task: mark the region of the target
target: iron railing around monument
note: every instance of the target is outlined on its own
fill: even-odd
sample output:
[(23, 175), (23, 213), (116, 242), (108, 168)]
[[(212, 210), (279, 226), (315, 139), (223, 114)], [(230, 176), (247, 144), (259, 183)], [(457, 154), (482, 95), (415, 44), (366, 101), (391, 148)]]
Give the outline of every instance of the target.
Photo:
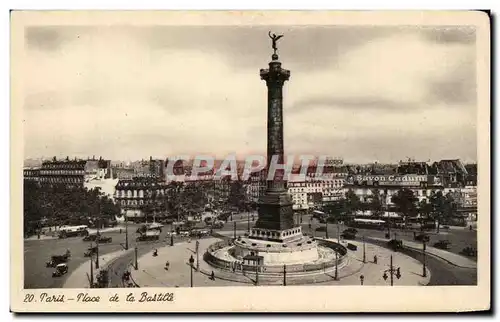
[[(227, 241), (220, 241), (209, 246), (203, 257), (205, 261), (215, 267), (226, 270), (231, 270), (235, 272), (243, 272), (241, 271), (255, 272), (257, 268), (256, 265), (234, 263), (234, 261), (225, 260), (212, 254), (218, 250), (231, 245), (231, 242)], [(287, 272), (291, 273), (319, 271), (334, 267), (336, 264), (335, 260), (326, 261), (312, 264), (294, 264), (286, 265)], [(347, 249), (343, 246), (334, 242), (323, 240), (317, 240), (319, 245), (332, 249), (340, 254), (337, 264), (339, 266), (346, 260)], [(262, 265), (258, 267), (259, 273), (278, 274), (283, 272), (283, 266), (278, 265), (274, 266), (268, 266)]]

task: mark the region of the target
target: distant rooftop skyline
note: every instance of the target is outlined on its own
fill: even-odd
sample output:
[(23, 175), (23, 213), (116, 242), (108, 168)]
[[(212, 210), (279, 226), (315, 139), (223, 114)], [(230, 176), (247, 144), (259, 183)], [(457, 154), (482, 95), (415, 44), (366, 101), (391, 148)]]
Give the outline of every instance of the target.
[(280, 41), (278, 52), (284, 68), (291, 70), (291, 77), (284, 87), (285, 154), (303, 154), (339, 156), (352, 163), (391, 163), (411, 157), (417, 160), (461, 159), (467, 163), (477, 159), (475, 30), (470, 27), (386, 27), (352, 26), (270, 27), (266, 26), (218, 27), (129, 26), (27, 27), (25, 36), (26, 54), (25, 68), (31, 72), (25, 83), (24, 117), (25, 158), (102, 156), (107, 159), (127, 161), (181, 155), (210, 154), (222, 158), (229, 154), (264, 154), (266, 150), (266, 85), (259, 77), (259, 69), (267, 67), (272, 52), (267, 34), (268, 30), (285, 35)]

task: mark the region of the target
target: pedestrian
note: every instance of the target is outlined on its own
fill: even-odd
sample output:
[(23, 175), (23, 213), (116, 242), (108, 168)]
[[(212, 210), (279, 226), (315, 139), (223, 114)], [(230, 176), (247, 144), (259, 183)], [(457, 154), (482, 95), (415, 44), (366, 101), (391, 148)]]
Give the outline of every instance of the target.
[(378, 260), (377, 256), (375, 255), (374, 254), (374, 259), (373, 260), (374, 264), (377, 264)]
[(472, 225), (469, 225), (469, 230), (472, 231)]
[(213, 270), (212, 269), (211, 276), (211, 280), (215, 280), (215, 274)]
[(122, 231), (122, 228), (120, 228), (119, 232), (121, 235)]

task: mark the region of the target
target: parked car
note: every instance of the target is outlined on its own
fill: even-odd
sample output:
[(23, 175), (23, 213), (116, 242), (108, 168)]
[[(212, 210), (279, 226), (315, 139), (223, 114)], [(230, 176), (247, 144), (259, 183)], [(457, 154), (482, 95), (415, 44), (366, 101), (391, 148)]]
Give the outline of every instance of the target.
[(357, 229), (353, 228), (348, 228), (344, 230), (343, 233), (348, 232), (353, 234), (357, 234), (358, 230), (357, 232)]
[(403, 248), (403, 244), (402, 240), (399, 240), (393, 239), (389, 241), (388, 242), (388, 247), (392, 249), (393, 251), (397, 251)]
[(347, 247), (348, 249), (354, 251), (358, 250), (357, 249), (357, 246), (353, 244), (349, 243), (348, 242)]
[(464, 248), (460, 253), (462, 255), (470, 257), (477, 257), (477, 249), (470, 246), (468, 246)]
[(434, 247), (446, 250), (450, 248), (449, 247), (451, 243), (447, 240), (441, 240), (439, 241), (435, 243), (434, 242)]
[(98, 243), (111, 243), (112, 241), (112, 237), (106, 237), (100, 236), (97, 240)]
[(184, 237), (189, 237), (191, 234), (192, 233), (188, 230), (183, 230), (179, 231), (179, 236)]
[(59, 277), (67, 273), (68, 272), (68, 268), (67, 264), (63, 263), (60, 264), (59, 264), (55, 267), (55, 271), (52, 273), (52, 277)]
[(159, 234), (150, 235), (144, 234), (142, 234), (136, 238), (137, 243), (138, 242), (143, 241), (152, 241), (159, 240)]
[(356, 234), (351, 231), (345, 230), (341, 235), (342, 238), (345, 239), (353, 240), (356, 239)]
[(69, 251), (69, 250), (63, 255), (52, 255), (50, 260), (47, 262), (46, 263), (46, 267), (55, 267), (60, 264), (68, 262), (69, 259), (71, 255)]
[(216, 229), (220, 229), (224, 227), (224, 222), (219, 220), (216, 221), (212, 223), (212, 227)]
[(92, 246), (94, 247), (89, 247), (87, 251), (84, 253), (84, 257), (90, 257), (94, 254), (97, 253), (97, 246)]
[(98, 236), (97, 234), (92, 234), (94, 235), (88, 235), (83, 238), (83, 241), (86, 242), (93, 241), (97, 241), (95, 240), (99, 237)]
[(414, 240), (422, 242), (429, 242), (430, 238), (430, 236), (426, 234), (419, 234), (414, 237)]

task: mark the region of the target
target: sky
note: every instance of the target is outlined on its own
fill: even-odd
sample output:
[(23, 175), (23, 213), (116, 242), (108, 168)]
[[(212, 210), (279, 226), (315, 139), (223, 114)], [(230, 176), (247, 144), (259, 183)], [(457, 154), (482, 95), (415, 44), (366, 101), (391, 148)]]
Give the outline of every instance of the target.
[(291, 70), (291, 77), (284, 87), (284, 133), (285, 155), (307, 154), (340, 157), (349, 162), (396, 162), (410, 157), (421, 161), (457, 158), (467, 161), (476, 161), (476, 63), (475, 30), (471, 27), (299, 26), (259, 27), (211, 26), (44, 26), (25, 29), (24, 90), (24, 158), (77, 157), (99, 156), (114, 160), (136, 160), (149, 157), (160, 158), (183, 154), (209, 154), (221, 158), (229, 154), (245, 155), (266, 153), (267, 91), (265, 82), (260, 79), (259, 70), (268, 66), (272, 52), (268, 30), (285, 36), (277, 42), (282, 67)]

